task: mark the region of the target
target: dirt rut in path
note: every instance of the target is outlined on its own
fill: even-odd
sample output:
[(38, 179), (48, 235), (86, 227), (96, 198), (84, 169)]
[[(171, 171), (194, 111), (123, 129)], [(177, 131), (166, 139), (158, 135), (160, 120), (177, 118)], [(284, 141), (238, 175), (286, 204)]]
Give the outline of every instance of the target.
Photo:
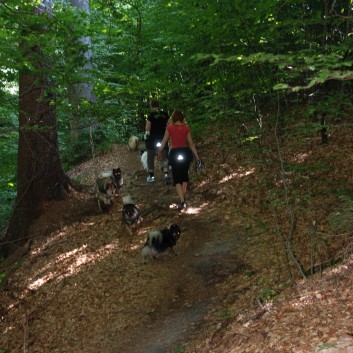
[(176, 249), (179, 253), (178, 257), (164, 255), (160, 260), (150, 262), (141, 269), (142, 276), (153, 268), (153, 273), (158, 276), (158, 268), (166, 265), (170, 268), (173, 284), (166, 290), (160, 293), (161, 307), (156, 306), (156, 313), (147, 312), (140, 315), (150, 315), (150, 322), (143, 327), (130, 330), (122, 340), (118, 339), (106, 352), (143, 353), (164, 353), (181, 347), (187, 342), (187, 337), (198, 332), (200, 328), (205, 315), (211, 308), (222, 307), (223, 298), (217, 288), (217, 284), (227, 277), (235, 274), (242, 270), (243, 265), (237, 258), (236, 252), (239, 244), (239, 238), (231, 237), (225, 241), (217, 239), (220, 235), (217, 224), (203, 223), (196, 219), (190, 219), (187, 215), (183, 215), (178, 219), (185, 231), (180, 242), (186, 242), (188, 246), (177, 245)]

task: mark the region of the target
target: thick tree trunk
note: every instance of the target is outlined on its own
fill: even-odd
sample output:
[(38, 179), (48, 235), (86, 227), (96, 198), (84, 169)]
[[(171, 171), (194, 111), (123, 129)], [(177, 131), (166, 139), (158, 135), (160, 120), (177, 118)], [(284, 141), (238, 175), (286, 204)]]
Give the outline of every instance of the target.
[[(5, 243), (1, 248), (1, 254), (7, 255), (25, 243), (29, 236), (29, 227), (35, 218), (41, 214), (44, 202), (62, 198), (65, 193), (66, 179), (62, 168), (58, 150), (57, 130), (54, 99), (53, 91), (46, 72), (49, 66), (49, 59), (45, 57), (38, 47), (34, 46), (23, 52), (24, 57), (36, 68), (32, 71), (24, 71), (19, 73), (19, 136), (18, 159), (18, 179), (16, 204), (5, 238)], [(39, 7), (36, 13), (38, 15), (47, 10), (48, 2), (47, 0), (44, 7)], [(34, 33), (38, 36), (42, 33)]]

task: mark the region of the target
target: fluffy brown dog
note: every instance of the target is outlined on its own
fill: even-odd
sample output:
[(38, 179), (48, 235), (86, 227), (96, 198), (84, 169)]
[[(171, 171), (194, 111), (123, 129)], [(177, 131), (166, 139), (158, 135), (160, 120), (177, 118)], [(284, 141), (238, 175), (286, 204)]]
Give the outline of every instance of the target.
[(107, 172), (103, 172), (97, 177), (95, 185), (95, 190), (98, 200), (98, 207), (101, 212), (108, 212), (112, 206), (112, 198), (116, 195), (117, 191), (121, 188), (123, 184), (123, 180), (122, 173), (120, 168), (115, 168), (111, 171)]
[(128, 149), (133, 151), (137, 151), (139, 146), (139, 138), (135, 136), (131, 136), (129, 139), (128, 144)]

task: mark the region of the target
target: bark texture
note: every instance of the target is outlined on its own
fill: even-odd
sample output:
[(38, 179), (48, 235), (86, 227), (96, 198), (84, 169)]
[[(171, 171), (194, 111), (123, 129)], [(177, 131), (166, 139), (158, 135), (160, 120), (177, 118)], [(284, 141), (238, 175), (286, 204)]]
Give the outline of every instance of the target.
[[(50, 58), (46, 57), (36, 43), (32, 46), (24, 40), (21, 46), (24, 59), (31, 64), (19, 73), (19, 129), (17, 198), (13, 214), (10, 220), (9, 226), (5, 235), (5, 241), (1, 248), (1, 253), (6, 256), (26, 243), (30, 237), (29, 228), (32, 222), (42, 213), (45, 202), (62, 198), (66, 193), (68, 183), (62, 168), (58, 148), (57, 126), (55, 110), (55, 99), (53, 91), (53, 83), (49, 81)], [(35, 9), (35, 16), (46, 16), (50, 14), (51, 6), (50, 1), (46, 1)], [(39, 36), (44, 34), (45, 28), (41, 28), (34, 33)], [(36, 25), (32, 27), (39, 29)]]

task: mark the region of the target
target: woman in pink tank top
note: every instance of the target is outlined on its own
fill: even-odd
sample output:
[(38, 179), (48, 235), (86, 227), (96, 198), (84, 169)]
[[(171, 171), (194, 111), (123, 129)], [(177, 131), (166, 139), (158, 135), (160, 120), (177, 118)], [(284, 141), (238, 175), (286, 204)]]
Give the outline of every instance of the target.
[(180, 204), (177, 209), (182, 210), (186, 208), (185, 196), (189, 179), (188, 172), (194, 155), (199, 164), (201, 162), (197, 151), (192, 139), (190, 129), (185, 121), (185, 117), (179, 109), (175, 109), (171, 116), (172, 124), (168, 125), (160, 147), (158, 151), (159, 157), (169, 138), (170, 142), (169, 164), (172, 168), (173, 184), (180, 199)]

